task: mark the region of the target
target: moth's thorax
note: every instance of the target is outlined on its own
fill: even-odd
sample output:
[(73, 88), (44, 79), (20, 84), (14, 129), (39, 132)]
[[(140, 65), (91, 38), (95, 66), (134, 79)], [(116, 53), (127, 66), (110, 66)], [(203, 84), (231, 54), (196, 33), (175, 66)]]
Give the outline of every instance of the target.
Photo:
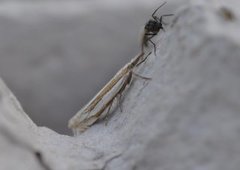
[(162, 25), (163, 24), (154, 20), (150, 20), (146, 23), (145, 27), (145, 31), (147, 32), (156, 33), (160, 32), (158, 31), (163, 28)]

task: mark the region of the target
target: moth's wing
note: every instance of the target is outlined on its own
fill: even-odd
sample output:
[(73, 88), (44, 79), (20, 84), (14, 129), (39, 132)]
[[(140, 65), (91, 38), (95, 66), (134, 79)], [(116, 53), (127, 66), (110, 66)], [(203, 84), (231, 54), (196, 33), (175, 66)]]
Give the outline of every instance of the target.
[(74, 129), (79, 128), (77, 127), (81, 126), (82, 122), (86, 121), (88, 118), (89, 120), (89, 118), (94, 116), (94, 112), (86, 112), (86, 108), (90, 105), (88, 104), (85, 106), (79, 111), (69, 120), (68, 125), (69, 128)]
[[(68, 127), (73, 130), (74, 134), (76, 134), (75, 132), (75, 131), (79, 132), (77, 134), (83, 132), (90, 126), (96, 122), (102, 115), (96, 115), (103, 106), (105, 100), (101, 99), (98, 103), (91, 111), (88, 111), (89, 105), (92, 103), (90, 102), (78, 112), (70, 119), (68, 123)], [(106, 96), (108, 96), (107, 94)]]
[(93, 116), (92, 117), (85, 119), (74, 127), (73, 129), (72, 127), (72, 130), (74, 134), (74, 135), (78, 135), (82, 133), (86, 130), (99, 119), (97, 118), (99, 117)]
[[(100, 100), (97, 100), (99, 102), (93, 102), (98, 98), (99, 94), (99, 93), (84, 107), (74, 116), (69, 121), (68, 127), (73, 130), (74, 133), (76, 134), (80, 133), (84, 131), (90, 126), (95, 123), (98, 119), (104, 118), (108, 113), (107, 108), (111, 107), (113, 104), (116, 97), (119, 93), (119, 91), (125, 81), (125, 76), (121, 76), (115, 84), (102, 96), (101, 96)], [(79, 133), (75, 133), (76, 130)], [(140, 57), (140, 56), (141, 55), (137, 56)]]

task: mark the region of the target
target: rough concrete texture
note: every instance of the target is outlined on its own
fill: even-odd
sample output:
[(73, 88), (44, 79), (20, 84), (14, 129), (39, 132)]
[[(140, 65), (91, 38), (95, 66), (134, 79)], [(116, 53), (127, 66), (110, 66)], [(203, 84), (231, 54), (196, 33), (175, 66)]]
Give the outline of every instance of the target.
[[(107, 127), (104, 121), (100, 121), (79, 136), (73, 137), (60, 135), (46, 128), (38, 127), (27, 117), (5, 85), (1, 83), (1, 117), (0, 144), (7, 151), (0, 155), (0, 169), (7, 167), (22, 169), (81, 170), (111, 169), (118, 170), (134, 170), (138, 169), (149, 170), (190, 170), (194, 169), (215, 170), (235, 170), (240, 168), (240, 114), (240, 61), (239, 16), (237, 2), (232, 7), (227, 4), (220, 4), (214, 1), (188, 2), (177, 11), (173, 22), (166, 33), (162, 33), (156, 38), (157, 44), (157, 56), (151, 55), (139, 72), (142, 75), (152, 77), (151, 81), (136, 79), (126, 94), (122, 103), (123, 111), (117, 109), (110, 118)], [(42, 153), (41, 159), (35, 155), (37, 151)]]

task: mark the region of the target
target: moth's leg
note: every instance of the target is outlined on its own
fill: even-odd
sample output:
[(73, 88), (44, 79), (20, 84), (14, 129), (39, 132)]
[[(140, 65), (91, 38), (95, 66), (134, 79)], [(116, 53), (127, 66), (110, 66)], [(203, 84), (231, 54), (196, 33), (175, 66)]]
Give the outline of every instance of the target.
[(143, 36), (142, 44), (141, 45), (142, 49), (141, 49), (143, 53), (144, 51), (144, 47), (148, 47), (148, 42), (151, 41), (149, 42), (153, 43), (154, 47), (154, 50), (156, 48), (155, 45), (151, 40), (153, 37), (157, 35), (157, 33), (145, 33)]
[(122, 97), (122, 93), (119, 93), (117, 100), (118, 100), (117, 103), (118, 101), (118, 106), (120, 110), (120, 112), (123, 112), (123, 110), (121, 102)]
[(133, 75), (139, 78), (146, 80), (152, 80), (152, 78), (143, 76), (138, 74), (134, 72), (133, 71)]
[(131, 82), (132, 78), (132, 71), (130, 71), (126, 77), (124, 79), (121, 85), (121, 89), (120, 87), (118, 94), (117, 93), (117, 98), (118, 102), (117, 100), (118, 103), (117, 103), (121, 113), (122, 111), (123, 113), (122, 102), (121, 104), (122, 98), (122, 96), (125, 89)]
[[(156, 44), (150, 39), (147, 40), (152, 44), (154, 48), (154, 53), (156, 57)], [(152, 36), (152, 38), (153, 38), (153, 37)]]
[(104, 117), (105, 125), (106, 126), (107, 126), (109, 119), (109, 115), (113, 102), (114, 101), (112, 101), (109, 106), (107, 112), (105, 119)]
[(123, 81), (122, 82), (121, 87), (120, 87), (118, 92), (117, 93), (117, 101), (118, 99), (117, 103), (121, 113), (122, 111), (123, 113), (122, 102), (122, 96), (124, 92), (125, 89), (126, 91), (127, 85), (128, 87), (131, 83), (132, 79), (132, 72), (133, 74), (132, 70), (130, 71), (129, 72), (126, 76), (125, 76)]
[(147, 56), (146, 54), (146, 57), (138, 63), (137, 63), (136, 67), (137, 67), (143, 63), (145, 62), (148, 57), (152, 52), (149, 52)]

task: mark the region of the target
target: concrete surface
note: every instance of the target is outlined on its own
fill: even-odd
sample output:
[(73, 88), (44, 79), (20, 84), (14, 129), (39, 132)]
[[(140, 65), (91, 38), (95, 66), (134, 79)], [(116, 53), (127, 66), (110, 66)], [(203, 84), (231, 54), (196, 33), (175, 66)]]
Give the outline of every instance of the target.
[(177, 11), (173, 22), (165, 34), (161, 34), (156, 38), (157, 44), (157, 56), (151, 55), (138, 73), (153, 78), (147, 82), (137, 78), (126, 94), (122, 105), (123, 109), (121, 113), (119, 109), (112, 113), (107, 126), (104, 121), (100, 121), (79, 136), (72, 137), (58, 134), (47, 128), (36, 126), (23, 111), (12, 94), (1, 81), (0, 87), (1, 97), (0, 107), (1, 117), (0, 143), (5, 152), (0, 155), (1, 168), (17, 169), (74, 170), (95, 170), (99, 169), (132, 170), (140, 169), (163, 170), (169, 169), (184, 170), (200, 169), (209, 170), (237, 170), (240, 165), (240, 146), (239, 142), (240, 138), (240, 106), (240, 66), (239, 17), (237, 0), (234, 5), (221, 3), (214, 1), (204, 1), (198, 2), (194, 1), (185, 4)]

